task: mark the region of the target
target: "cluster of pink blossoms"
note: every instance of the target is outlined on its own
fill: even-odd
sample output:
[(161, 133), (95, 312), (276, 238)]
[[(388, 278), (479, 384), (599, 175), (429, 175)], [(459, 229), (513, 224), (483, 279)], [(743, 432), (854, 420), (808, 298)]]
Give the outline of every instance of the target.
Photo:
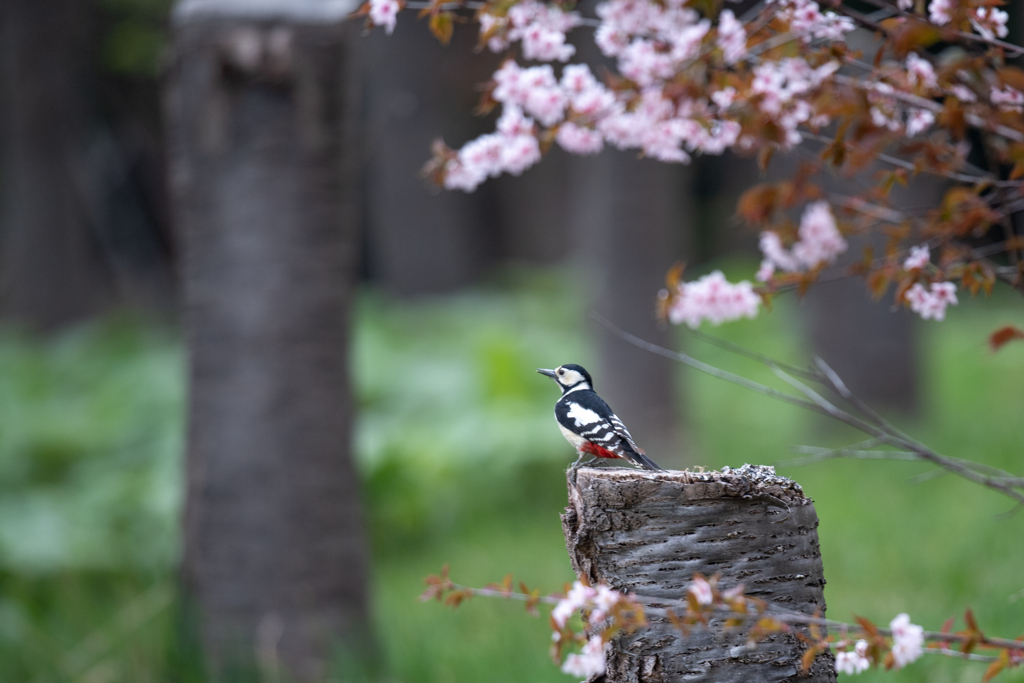
[(900, 669), (922, 657), (924, 643), (923, 628), (910, 622), (909, 616), (905, 613), (901, 613), (894, 618), (890, 624), (893, 640), (892, 654), (894, 659), (893, 665), (895, 669)]
[(778, 16), (790, 24), (790, 30), (801, 37), (805, 42), (809, 42), (813, 39), (834, 40), (843, 40), (846, 34), (853, 30), (857, 27), (851, 18), (838, 15), (830, 11), (822, 12), (818, 4), (810, 0), (774, 0), (774, 3), (782, 8)]
[[(616, 604), (624, 599), (631, 600), (633, 596), (626, 596), (602, 584), (595, 587), (585, 585), (576, 580), (567, 595), (557, 603), (550, 616), (556, 628), (552, 635), (553, 640), (558, 641), (563, 637), (562, 631), (571, 616), (582, 610), (586, 610), (588, 626), (597, 626), (608, 617)], [(567, 656), (562, 666), (563, 673), (585, 677), (605, 673), (605, 653), (609, 646), (599, 632), (589, 638), (579, 654), (574, 653)]]
[(844, 651), (836, 653), (835, 662), (835, 672), (851, 675), (862, 673), (870, 667), (870, 661), (865, 657), (868, 646), (867, 640), (858, 640), (853, 651)]
[[(594, 154), (610, 143), (618, 149), (639, 149), (644, 155), (664, 162), (689, 163), (693, 154), (720, 154), (736, 145), (749, 146), (750, 141), (740, 140), (741, 125), (727, 116), (737, 94), (733, 87), (719, 87), (705, 98), (667, 97), (662, 89), (690, 59), (716, 48), (725, 64), (733, 64), (747, 57), (747, 34), (743, 24), (728, 8), (719, 14), (717, 27), (681, 0), (607, 0), (595, 8), (601, 22), (594, 34), (595, 43), (606, 56), (616, 58), (619, 72), (639, 88), (616, 94), (597, 81), (585, 64), (565, 65), (560, 79), (549, 65), (524, 68), (509, 59), (494, 76), (493, 98), (505, 106), (514, 105), (550, 131), (559, 146), (574, 154)], [(796, 145), (802, 139), (797, 131), (799, 125), (826, 126), (828, 119), (815, 113), (806, 97), (840, 67), (837, 61), (815, 68), (799, 57), (759, 64), (751, 93), (758, 104), (786, 133), (786, 146)], [(566, 61), (575, 51), (565, 40), (565, 33), (581, 22), (579, 16), (532, 0), (525, 0), (512, 6), (504, 18), (484, 12), (480, 15), (481, 35), (493, 51), (503, 50), (516, 40), (521, 40), (524, 58), (542, 61)], [(445, 187), (472, 191), (483, 179), (507, 170), (494, 162), (497, 152), (481, 157), (479, 139), (468, 143), (445, 167)], [(852, 28), (852, 24), (831, 12), (822, 12), (814, 0), (778, 0), (807, 39), (835, 39)], [(488, 162), (485, 168), (475, 168), (465, 149)], [(484, 135), (486, 145), (495, 147), (502, 140)], [(518, 165), (506, 171), (522, 172)]]
[(929, 289), (925, 289), (921, 283), (915, 283), (904, 295), (913, 312), (917, 313), (924, 319), (944, 320), (947, 306), (959, 304), (956, 294), (956, 285), (951, 282), (936, 282), (931, 284)]
[(505, 172), (517, 175), (540, 160), (541, 154), (538, 141), (533, 132), (533, 120), (524, 116), (522, 110), (514, 105), (506, 107), (498, 122), (497, 131), (480, 137), (465, 145), (460, 151), (457, 159), (449, 164), (444, 186), (450, 189), (473, 189), (488, 177), (495, 177)]
[(561, 667), (563, 673), (579, 676), (585, 679), (604, 673), (606, 669), (605, 654), (611, 645), (603, 641), (602, 637), (598, 634), (589, 638), (580, 653), (572, 653), (567, 656)]
[(520, 41), (524, 59), (543, 61), (566, 61), (575, 54), (575, 46), (566, 43), (566, 33), (580, 23), (579, 15), (574, 12), (565, 12), (558, 8), (532, 0), (523, 0), (509, 8), (506, 18), (483, 12), (478, 17), (482, 37), (486, 37), (488, 47), (494, 52), (505, 51), (513, 42)]
[(750, 282), (742, 281), (734, 284), (727, 281), (721, 271), (715, 271), (695, 281), (680, 283), (668, 311), (669, 320), (674, 324), (684, 323), (693, 328), (699, 327), (705, 320), (715, 325), (744, 318), (753, 318), (757, 316), (761, 300)]
[(785, 249), (778, 234), (772, 231), (766, 231), (761, 234), (759, 245), (764, 257), (756, 278), (761, 281), (767, 281), (777, 268), (787, 272), (794, 272), (816, 268), (822, 264), (831, 263), (849, 247), (839, 231), (835, 219), (827, 202), (819, 201), (807, 206), (802, 215), (798, 233), (799, 239), (790, 250)]
[(926, 245), (920, 245), (911, 247), (909, 256), (903, 263), (903, 268), (908, 271), (915, 270), (919, 270), (925, 268), (930, 262), (930, 248)]

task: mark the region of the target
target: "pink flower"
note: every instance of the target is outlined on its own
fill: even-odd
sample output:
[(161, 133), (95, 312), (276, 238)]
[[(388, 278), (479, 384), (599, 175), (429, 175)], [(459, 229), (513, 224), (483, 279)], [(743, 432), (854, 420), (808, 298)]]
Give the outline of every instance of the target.
[(957, 0), (932, 0), (929, 6), (929, 20), (933, 23), (939, 25), (943, 25), (952, 21), (952, 14), (955, 9)]
[[(759, 246), (765, 257), (765, 262), (771, 263), (773, 271), (776, 266), (785, 271), (790, 272), (798, 270), (800, 266), (796, 258), (791, 255), (783, 246), (780, 238), (778, 234), (772, 231), (766, 231), (761, 233)], [(762, 272), (766, 269), (763, 261), (761, 268)]]
[(755, 276), (755, 279), (761, 282), (766, 282), (773, 276), (775, 269), (775, 265), (770, 259), (763, 259)]
[(588, 604), (589, 601), (596, 595), (596, 591), (591, 587), (583, 585), (580, 581), (575, 581), (567, 596), (558, 602), (552, 612), (552, 618), (559, 628), (564, 628), (568, 618)]
[(937, 86), (937, 81), (934, 69), (929, 61), (921, 58), (915, 53), (909, 53), (906, 60), (906, 64), (909, 82), (913, 87), (922, 84), (928, 88), (933, 88)]
[(904, 295), (913, 312), (917, 313), (924, 319), (944, 320), (947, 306), (958, 304), (955, 284), (948, 282), (932, 283), (928, 291), (919, 283), (915, 283)]
[(556, 135), (556, 140), (561, 147), (571, 153), (585, 155), (599, 153), (603, 148), (603, 139), (600, 133), (594, 130), (578, 126), (570, 122), (566, 122), (560, 126)]
[(708, 581), (700, 577), (695, 577), (693, 581), (687, 589), (695, 598), (698, 604), (706, 606), (712, 604), (714, 598), (712, 589)]
[(906, 135), (912, 137), (927, 130), (935, 122), (935, 117), (933, 113), (925, 109), (911, 108), (907, 111)]
[(1001, 89), (992, 87), (990, 97), (992, 104), (1003, 110), (1008, 111), (1024, 112), (1024, 93), (1010, 86)]
[(727, 64), (732, 64), (740, 60), (746, 53), (747, 36), (743, 25), (730, 9), (724, 9), (719, 16), (719, 22), (717, 44), (722, 49), (724, 58)]
[(958, 99), (962, 102), (975, 102), (977, 98), (973, 91), (961, 84), (955, 84), (950, 87), (950, 92)]
[(868, 643), (864, 640), (859, 640), (856, 645), (854, 651), (847, 651), (836, 653), (835, 669), (836, 673), (841, 673), (851, 675), (862, 673), (870, 667), (870, 662), (865, 656), (867, 651)]
[(903, 262), (903, 268), (908, 271), (918, 269), (922, 269), (930, 263), (930, 251), (927, 245), (911, 246), (909, 257)]
[(389, 36), (393, 31), (397, 22), (397, 15), (401, 8), (398, 0), (369, 0), (370, 5), (369, 14), (371, 20), (373, 24), (385, 27), (385, 31)]
[(905, 11), (910, 10), (913, 6), (915, 0), (897, 0), (897, 4), (898, 8)]
[(823, 13), (817, 3), (812, 0), (777, 0), (777, 4), (784, 8), (778, 15), (790, 23), (790, 30), (797, 34), (802, 34), (804, 42), (808, 42), (813, 39), (838, 40), (843, 40), (846, 33), (852, 31), (855, 27), (852, 19), (838, 15), (830, 11)]
[[(678, 293), (669, 312), (669, 319), (674, 324), (686, 323), (691, 328), (699, 327), (705, 320), (715, 325), (739, 319), (744, 317), (753, 318), (757, 315), (761, 298), (754, 292), (750, 282), (744, 281), (734, 284), (728, 282), (720, 271), (715, 271), (695, 281), (681, 284)], [(700, 590), (698, 580), (694, 584)]]
[(977, 32), (988, 40), (992, 40), (996, 38), (1005, 38), (1008, 34), (1007, 22), (1008, 18), (1008, 13), (995, 7), (981, 7), (973, 11), (971, 22)]
[(923, 627), (910, 623), (907, 613), (901, 613), (890, 622), (890, 628), (893, 633), (893, 643), (892, 652), (894, 660), (894, 668), (899, 669), (917, 660), (923, 653), (924, 640)]
[(564, 673), (581, 677), (585, 679), (597, 675), (603, 674), (606, 670), (605, 653), (610, 645), (603, 642), (600, 635), (595, 635), (590, 638), (583, 648), (580, 654), (569, 654), (561, 668)]
[(837, 229), (836, 221), (826, 201), (818, 201), (808, 206), (803, 213), (798, 233), (800, 238), (793, 248), (793, 256), (806, 267), (813, 268), (823, 263), (832, 263), (838, 255), (846, 251), (848, 245)]
[(556, 60), (566, 62), (575, 52), (575, 46), (566, 43), (566, 32), (579, 23), (579, 15), (572, 12), (564, 12), (557, 7), (540, 3), (535, 0), (522, 0), (508, 9), (508, 20), (510, 27), (506, 38), (511, 42), (520, 40), (523, 48), (523, 57), (528, 60), (549, 61)]

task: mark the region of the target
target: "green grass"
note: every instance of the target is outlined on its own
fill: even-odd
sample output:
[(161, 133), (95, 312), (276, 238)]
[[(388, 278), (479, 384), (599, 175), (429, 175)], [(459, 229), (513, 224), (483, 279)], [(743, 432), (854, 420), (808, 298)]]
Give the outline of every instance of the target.
[[(528, 616), (520, 604), (474, 599), (456, 610), (417, 602), (424, 576), (449, 563), (455, 580), (476, 586), (507, 575), (554, 592), (572, 578), (557, 517), (565, 503), (563, 469), (572, 455), (551, 422), (552, 387), (533, 374), (533, 368), (593, 357), (584, 340), (584, 306), (563, 281), (543, 274), (517, 275), (462, 295), (402, 304), (365, 292), (357, 316), (354, 367), (361, 409), (356, 440), (373, 540), (375, 626), (385, 657), (385, 680), (407, 683), (572, 681), (548, 660), (548, 619)], [(177, 554), (184, 383), (179, 337), (138, 321), (120, 319), (90, 326), (46, 343), (9, 333), (0, 335), (0, 681), (129, 683), (183, 681), (182, 667), (196, 664), (176, 648), (170, 600)], [(905, 462), (831, 461), (782, 471), (802, 484), (817, 506), (830, 617), (848, 621), (855, 613), (885, 623), (901, 610), (929, 629), (971, 605), (987, 632), (1012, 637), (1024, 632), (1024, 599), (1010, 599), (1024, 588), (1024, 515), (996, 518), (1012, 506), (1003, 496), (949, 475), (915, 485), (908, 480), (929, 466)], [(1024, 306), (1007, 297), (963, 303), (944, 323), (923, 323), (925, 396), (923, 416), (900, 426), (941, 452), (1024, 473), (1024, 343), (993, 354), (984, 346), (987, 333), (1005, 323), (1024, 325)], [(785, 461), (793, 444), (837, 445), (859, 439), (848, 431), (824, 429), (818, 418), (719, 380), (680, 369), (688, 410), (690, 458), (708, 467)], [(795, 304), (783, 301), (772, 314), (711, 331), (758, 351), (802, 363)], [(928, 657), (901, 673), (864, 673), (863, 681), (978, 681), (982, 665)], [(750, 363), (683, 336), (687, 349), (704, 360), (778, 384), (774, 377)], [(1024, 681), (1018, 670), (998, 680)]]

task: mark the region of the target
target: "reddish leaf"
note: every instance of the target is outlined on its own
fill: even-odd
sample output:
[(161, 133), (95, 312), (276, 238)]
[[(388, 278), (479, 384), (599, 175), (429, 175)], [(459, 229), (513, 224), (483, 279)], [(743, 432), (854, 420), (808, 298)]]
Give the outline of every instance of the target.
[(989, 338), (989, 344), (992, 351), (997, 351), (1007, 343), (1013, 340), (1024, 340), (1024, 330), (1011, 326), (1004, 326), (991, 334)]
[(986, 670), (982, 679), (982, 683), (989, 681), (1001, 672), (1009, 663), (1009, 653), (1007, 650), (1003, 650), (996, 661), (992, 662)]
[(767, 221), (772, 215), (775, 209), (778, 198), (778, 190), (773, 184), (758, 184), (744, 192), (738, 203), (737, 212), (748, 224), (758, 226)]
[(878, 637), (879, 633), (878, 628), (869, 620), (863, 617), (855, 616), (855, 619), (867, 635), (874, 637)]

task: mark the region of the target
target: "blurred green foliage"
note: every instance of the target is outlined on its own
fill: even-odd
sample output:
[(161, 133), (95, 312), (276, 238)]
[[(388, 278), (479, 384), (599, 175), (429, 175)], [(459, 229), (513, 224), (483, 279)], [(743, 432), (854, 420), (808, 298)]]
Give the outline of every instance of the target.
[[(512, 572), (527, 583), (553, 592), (572, 579), (557, 518), (565, 503), (563, 469), (574, 456), (551, 422), (556, 389), (533, 369), (592, 358), (581, 294), (550, 273), (513, 273), (469, 293), (408, 303), (365, 291), (358, 308), (353, 355), (360, 410), (356, 439), (374, 545), (375, 620), (385, 656), (386, 680), (419, 683), (572, 681), (549, 662), (547, 619), (527, 616), (519, 604), (475, 599), (455, 611), (416, 601), (425, 575), (448, 563), (459, 582), (480, 586)], [(184, 360), (177, 334), (138, 320), (120, 317), (43, 342), (9, 332), (0, 335), (0, 681), (118, 683), (200, 681), (194, 652), (175, 639), (174, 590), (183, 439)], [(905, 462), (835, 461), (781, 471), (797, 479), (817, 502), (830, 617), (849, 620), (856, 613), (885, 623), (901, 610), (931, 629), (969, 604), (990, 633), (1014, 637), (1024, 630), (1024, 517), (995, 518), (1011, 504), (995, 493), (948, 475), (919, 485), (907, 481), (929, 467)], [(942, 452), (1024, 472), (1020, 415), (1024, 400), (1024, 343), (992, 355), (984, 345), (989, 330), (1024, 319), (1019, 300), (965, 301), (944, 324), (923, 323), (926, 414), (902, 426)], [(792, 444), (836, 445), (860, 438), (768, 398), (680, 368), (689, 420), (688, 457), (707, 467), (784, 461)], [(784, 300), (771, 315), (713, 330), (716, 334), (786, 360), (803, 363), (797, 306)], [(864, 673), (863, 681), (978, 681), (983, 667), (977, 664), (931, 658), (898, 673)], [(698, 358), (775, 383), (763, 368), (683, 335), (680, 341)], [(1019, 670), (997, 680), (1024, 681)]]
[(167, 21), (172, 0), (95, 0), (104, 20), (104, 30), (101, 39), (100, 54), (102, 67), (117, 75), (146, 79), (152, 79), (158, 75), (168, 36)]

